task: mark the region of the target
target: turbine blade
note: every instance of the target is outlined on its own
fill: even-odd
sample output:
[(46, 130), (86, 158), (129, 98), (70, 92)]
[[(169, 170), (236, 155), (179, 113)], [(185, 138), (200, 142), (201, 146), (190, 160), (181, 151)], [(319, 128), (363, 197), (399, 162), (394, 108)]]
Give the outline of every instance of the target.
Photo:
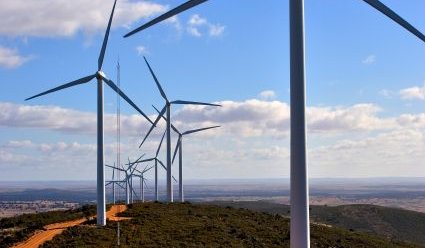
[(137, 163), (142, 163), (151, 161), (155, 159), (156, 158), (151, 158), (143, 160), (142, 160), (139, 162)]
[[(176, 133), (181, 134), (175, 126), (171, 123), (170, 122), (171, 126), (171, 127)], [(151, 106), (159, 113), (158, 109), (153, 105)], [(163, 114), (162, 117), (166, 122), (167, 120), (167, 119)]]
[(178, 182), (174, 176), (172, 176), (173, 180), (177, 183)]
[(134, 167), (130, 174), (130, 176), (133, 176), (134, 172), (137, 168), (136, 166), (135, 169)]
[(125, 190), (125, 187), (124, 186), (119, 184), (118, 182), (117, 184), (120, 188)]
[(134, 171), (136, 171), (141, 174), (143, 173), (139, 170), (137, 169)]
[(165, 105), (161, 112), (156, 119), (148, 131), (146, 135), (143, 140), (139, 146), (139, 148), (141, 147), (148, 137), (154, 128), (157, 124), (161, 117), (165, 112), (166, 111), (166, 107)]
[(164, 99), (164, 100), (168, 102), (168, 100), (165, 93), (162, 88), (162, 87), (159, 82), (150, 65), (145, 57), (143, 57), (147, 65), (152, 76), (153, 77), (156, 84), (159, 90), (161, 95)]
[(143, 174), (148, 171), (152, 169), (154, 166), (152, 166), (148, 168), (147, 169), (147, 165), (144, 170), (143, 170), (141, 174)]
[(126, 171), (123, 169), (121, 169), (113, 166), (107, 165), (105, 164), (105, 166), (110, 168), (115, 169), (122, 171)]
[(214, 126), (210, 127), (202, 128), (199, 129), (189, 130), (183, 133), (183, 135), (185, 135), (198, 132), (210, 129), (212, 129), (220, 127), (221, 126)]
[(111, 88), (117, 93), (125, 100), (137, 111), (143, 116), (144, 116), (146, 120), (148, 120), (152, 125), (153, 123), (145, 113), (135, 104), (134, 104), (132, 100), (126, 96), (126, 95), (122, 90), (118, 88), (113, 81), (105, 78), (103, 78), (103, 81)]
[[(158, 158), (157, 160), (161, 165), (164, 169), (166, 172), (167, 170), (165, 166), (162, 162), (162, 160), (161, 162)], [(173, 175), (172, 178), (173, 178), (176, 183), (177, 181)]]
[(115, 0), (109, 20), (108, 24), (104, 38), (100, 54), (98, 60), (98, 70), (100, 71), (102, 68), (104, 57), (108, 41), (109, 37), (110, 30), (113, 18), (115, 8), (117, 0)]
[(174, 101), (170, 102), (173, 104), (184, 104), (199, 105), (214, 106), (221, 107), (221, 105), (208, 103), (199, 102), (189, 101), (179, 100)]
[(92, 75), (84, 77), (79, 79), (62, 85), (47, 91), (41, 93), (26, 99), (25, 100), (25, 101), (30, 100), (37, 97), (51, 93), (57, 91), (67, 88), (72, 87), (77, 85), (86, 83), (93, 79), (96, 75), (97, 74), (93, 75)]
[(164, 164), (163, 164), (161, 160), (157, 159), (157, 160), (164, 169), (165, 170), (167, 171), (167, 169)]
[(141, 26), (130, 32), (124, 36), (125, 38), (156, 24), (169, 18), (182, 12), (198, 5), (207, 1), (208, 0), (189, 0), (183, 4), (163, 14), (156, 18)]
[(174, 152), (173, 159), (172, 158), (172, 163), (174, 163), (175, 158), (177, 154), (178, 149), (180, 149), (181, 140), (182, 136), (180, 134), (177, 142), (176, 145)]
[(146, 181), (148, 179), (144, 179), (143, 182), (146, 188), (147, 190), (148, 188)]
[(420, 39), (425, 42), (425, 35), (418, 30), (408, 22), (388, 7), (378, 0), (362, 0), (364, 1), (374, 8), (382, 13), (397, 23), (416, 36)]
[(134, 164), (139, 163), (139, 162), (145, 155), (146, 154), (142, 154), (135, 162), (132, 163)]
[(159, 145), (156, 152), (156, 157), (157, 157), (159, 153), (164, 139), (166, 132), (167, 131), (165, 131), (162, 137)]

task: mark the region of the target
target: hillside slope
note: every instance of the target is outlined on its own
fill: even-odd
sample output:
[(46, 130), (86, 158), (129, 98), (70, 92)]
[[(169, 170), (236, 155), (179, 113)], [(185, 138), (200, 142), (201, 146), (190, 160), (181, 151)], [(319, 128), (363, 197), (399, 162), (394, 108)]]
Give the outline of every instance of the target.
[[(187, 203), (181, 204), (146, 203), (130, 205), (127, 211), (121, 215), (133, 218), (130, 220), (121, 222), (121, 247), (128, 247), (289, 247), (289, 219), (280, 216), (256, 212), (244, 209), (227, 208), (209, 205), (195, 205)], [(337, 228), (314, 224), (311, 229), (312, 233), (312, 247), (380, 247), (421, 247), (398, 242), (391, 242), (387, 239), (362, 233), (353, 232)], [(86, 225), (71, 228), (43, 245), (44, 248), (57, 247), (114, 247), (116, 242), (116, 223), (110, 223), (106, 227), (98, 228)]]
[(44, 226), (51, 224), (60, 222), (69, 221), (94, 215), (96, 211), (96, 207), (94, 205), (88, 206), (89, 205), (73, 210), (57, 211), (53, 211), (41, 213), (33, 214), (25, 214), (18, 216), (8, 218), (4, 218), (0, 219), (0, 248), (4, 248), (9, 247), (15, 244), (25, 240), (37, 231), (44, 229)]
[[(421, 244), (425, 244), (425, 214), (418, 212), (395, 208), (384, 207), (372, 205), (353, 205), (331, 206), (313, 206), (311, 208), (310, 215), (313, 221), (339, 227), (346, 229), (370, 233), (391, 238), (391, 239), (402, 240)], [(212, 202), (207, 204), (214, 204), (222, 206), (230, 206), (240, 208), (245, 208), (257, 211), (275, 214), (289, 215), (289, 206), (263, 201), (241, 201), (239, 202)]]

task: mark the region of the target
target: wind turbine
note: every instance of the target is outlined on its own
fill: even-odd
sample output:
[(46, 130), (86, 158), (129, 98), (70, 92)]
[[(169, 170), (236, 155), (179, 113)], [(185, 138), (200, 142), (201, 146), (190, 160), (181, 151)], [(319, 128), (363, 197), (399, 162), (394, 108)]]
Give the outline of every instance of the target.
[(103, 125), (104, 121), (103, 114), (104, 108), (103, 83), (105, 83), (123, 98), (134, 108), (151, 123), (153, 122), (120, 90), (112, 80), (108, 79), (102, 70), (102, 67), (109, 36), (113, 16), (117, 0), (115, 0), (109, 20), (99, 57), (97, 71), (93, 74), (62, 85), (26, 99), (28, 100), (71, 87), (90, 82), (92, 79), (97, 78), (97, 225), (106, 225), (106, 217), (105, 212), (106, 208), (105, 191), (104, 164), (104, 129)]
[(136, 169), (137, 172), (139, 172), (139, 174), (135, 174), (132, 176), (139, 177), (140, 181), (140, 199), (143, 203), (145, 201), (145, 197), (144, 188), (145, 185), (147, 189), (148, 188), (146, 183), (147, 179), (144, 177), (144, 173), (145, 173), (155, 167), (153, 166), (149, 167), (150, 168), (144, 167), (146, 168), (142, 171), (140, 171)]
[(158, 146), (155, 155), (156, 156), (149, 159), (146, 159), (140, 162), (146, 162), (153, 161), (156, 163), (154, 164), (155, 170), (155, 200), (157, 201), (159, 200), (158, 189), (158, 163), (160, 163), (162, 167), (166, 170), (167, 170), (163, 163), (158, 158), (159, 153), (162, 145), (163, 140), (165, 136), (166, 132), (165, 131)]
[(162, 110), (160, 112), (157, 118), (152, 125), (139, 147), (141, 147), (159, 120), (164, 114), (166, 111), (166, 135), (167, 151), (166, 149), (167, 155), (167, 163), (166, 161), (167, 167), (167, 197), (169, 202), (173, 202), (173, 189), (172, 180), (171, 163), (171, 134), (170, 129), (171, 131), (171, 105), (176, 104), (182, 104), (214, 106), (220, 106), (222, 105), (207, 103), (181, 100), (169, 101), (164, 91), (146, 58), (144, 56), (144, 59), (154, 80), (161, 95), (166, 103)]
[[(162, 141), (164, 137), (164, 134), (158, 147), (155, 157), (150, 158), (134, 162), (133, 162), (134, 164), (139, 163), (143, 163), (153, 161), (155, 161), (154, 168), (155, 166), (155, 200), (158, 201), (159, 199), (159, 197), (158, 192), (159, 194), (158, 187), (158, 162), (166, 172), (167, 170), (167, 169), (161, 160), (158, 159), (158, 156)], [(176, 178), (173, 175), (172, 178), (175, 181), (173, 182), (177, 182)]]
[(183, 183), (183, 175), (182, 162), (183, 158), (182, 151), (182, 146), (183, 136), (194, 133), (204, 131), (206, 130), (221, 127), (219, 126), (211, 126), (213, 127), (208, 127), (204, 128), (189, 130), (182, 133), (180, 133), (177, 129), (173, 129), (178, 133), (179, 136), (174, 153), (173, 159), (172, 162), (174, 163), (175, 158), (177, 154), (177, 149), (179, 152), (179, 192), (180, 202), (184, 202)]
[[(304, 0), (289, 0), (290, 22), (290, 97), (291, 115), (290, 134), (291, 138), (290, 153), (290, 173), (291, 189), (290, 193), (291, 201), (291, 230), (290, 234), (291, 244), (291, 248), (305, 248), (310, 247), (309, 212), (308, 177), (307, 165), (306, 140), (305, 104), (306, 100), (305, 91), (306, 87), (305, 78), (305, 57), (304, 49), (305, 45), (304, 30)], [(165, 13), (128, 33), (123, 37), (128, 37), (182, 12), (207, 1), (208, 0), (190, 0)], [(425, 42), (425, 36), (410, 24), (393, 11), (378, 0), (363, 0), (374, 8), (381, 12)]]
[(142, 159), (145, 155), (146, 154), (142, 154), (136, 161), (136, 163), (129, 163), (125, 165), (127, 165), (127, 169), (125, 169), (121, 164), (121, 167), (112, 166), (105, 164), (105, 166), (114, 169), (112, 170), (116, 170), (121, 171), (125, 173), (125, 179), (122, 181), (112, 181), (115, 182), (125, 182), (126, 186), (125, 193), (126, 191), (126, 203), (127, 205), (131, 203), (132, 193), (132, 185), (130, 181), (130, 179), (132, 175), (137, 168), (137, 164), (135, 168), (132, 166)]
[[(140, 160), (146, 155), (144, 154), (143, 154), (134, 162), (132, 163), (128, 157), (128, 162), (126, 172), (128, 183), (130, 190), (130, 203), (134, 203), (134, 199), (133, 194), (136, 194), (134, 189), (133, 186), (133, 180), (134, 172), (137, 171), (137, 165)], [(130, 171), (129, 173), (127, 172)], [(134, 165), (134, 169), (133, 167)]]
[[(182, 157), (182, 144), (183, 136), (193, 133), (204, 131), (206, 130), (221, 127), (219, 126), (215, 126), (203, 128), (198, 129), (188, 130), (182, 133), (171, 123), (171, 127), (179, 136), (174, 152), (172, 163), (174, 163), (175, 158), (177, 154), (177, 149), (179, 152), (179, 200), (180, 202), (184, 202), (183, 184), (183, 180)], [(153, 107), (159, 114), (159, 110), (154, 106)], [(166, 120), (164, 116), (162, 117)]]
[(116, 166), (111, 166), (106, 164), (105, 166), (113, 169), (114, 170), (118, 170), (124, 172), (126, 176), (125, 175), (125, 179), (121, 180), (114, 180), (107, 183), (106, 186), (112, 183), (117, 183), (119, 186), (119, 183), (125, 183), (125, 190), (126, 198), (125, 202), (127, 205), (130, 204), (129, 189), (128, 176), (128, 172), (124, 168), (114, 167)]
[[(125, 188), (122, 184), (126, 182), (123, 180), (112, 180), (110, 181), (106, 181), (105, 187), (106, 186), (108, 186), (112, 184), (113, 185), (118, 185), (121, 189), (125, 190)], [(118, 197), (118, 201), (120, 200)]]

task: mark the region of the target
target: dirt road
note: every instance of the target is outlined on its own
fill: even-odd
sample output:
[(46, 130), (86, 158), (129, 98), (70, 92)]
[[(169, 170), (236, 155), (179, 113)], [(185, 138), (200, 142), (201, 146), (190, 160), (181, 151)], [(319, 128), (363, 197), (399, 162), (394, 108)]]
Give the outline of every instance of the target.
[(113, 205), (109, 211), (107, 213), (107, 218), (111, 221), (118, 221), (131, 219), (128, 217), (118, 217), (117, 214), (123, 212), (127, 210), (127, 206), (125, 205)]
[[(55, 236), (62, 233), (66, 229), (73, 226), (80, 225), (87, 220), (83, 218), (81, 219), (53, 224), (45, 226), (46, 230), (37, 232), (27, 240), (14, 246), (14, 248), (33, 248), (38, 247), (45, 242), (52, 239)], [(124, 205), (113, 205), (107, 213), (107, 218), (111, 221), (117, 221), (130, 219), (125, 217), (117, 217), (116, 215), (121, 212), (124, 212), (128, 207)]]

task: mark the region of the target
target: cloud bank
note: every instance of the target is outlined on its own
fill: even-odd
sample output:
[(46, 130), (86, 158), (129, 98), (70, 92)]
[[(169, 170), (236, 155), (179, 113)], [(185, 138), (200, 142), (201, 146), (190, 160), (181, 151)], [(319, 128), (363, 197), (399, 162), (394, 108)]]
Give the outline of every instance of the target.
[[(173, 122), (179, 129), (184, 130), (214, 125), (222, 125), (220, 129), (213, 132), (217, 135), (231, 135), (241, 137), (263, 137), (284, 138), (288, 136), (290, 120), (290, 108), (287, 103), (278, 101), (266, 101), (255, 99), (243, 101), (222, 101), (217, 103), (221, 104), (222, 108), (203, 106), (187, 105), (173, 114)], [(308, 107), (306, 112), (308, 129), (310, 133), (321, 133), (332, 134), (355, 132), (389, 130), (404, 128), (425, 128), (425, 114), (404, 114), (394, 117), (380, 117), (379, 114), (381, 110), (379, 106), (372, 104), (356, 104), (351, 106), (327, 107)], [(96, 131), (96, 114), (92, 112), (86, 112), (54, 106), (25, 105), (10, 103), (0, 102), (0, 126), (11, 128), (21, 128), (42, 129), (67, 133), (94, 135)], [(136, 114), (121, 116), (123, 136), (136, 136), (145, 132), (149, 127), (148, 123), (142, 116)], [(105, 133), (110, 134), (115, 134), (116, 126), (116, 114), (105, 114)], [(157, 116), (151, 115), (152, 120)]]
[[(68, 37), (80, 32), (89, 34), (105, 30), (113, 5), (113, 1), (97, 0), (40, 0), (36, 1), (18, 0), (2, 0), (0, 3), (0, 14), (3, 18), (0, 19), (0, 35), (10, 37), (30, 36), (35, 37)], [(115, 17), (113, 24), (115, 27), (120, 26), (128, 26), (140, 19), (149, 17), (163, 12), (167, 10), (167, 6), (147, 1), (141, 1), (137, 2), (128, 0), (120, 0), (117, 4)]]

